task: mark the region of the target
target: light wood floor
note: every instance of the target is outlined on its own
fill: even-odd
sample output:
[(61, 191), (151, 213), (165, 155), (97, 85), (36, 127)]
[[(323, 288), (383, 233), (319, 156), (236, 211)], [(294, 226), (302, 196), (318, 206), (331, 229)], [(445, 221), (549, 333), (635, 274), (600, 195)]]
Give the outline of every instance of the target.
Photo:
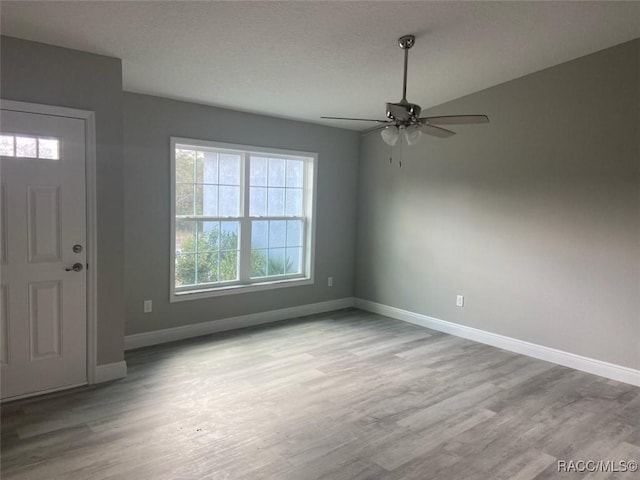
[(128, 377), (114, 383), (5, 404), (2, 409), (2, 476), (3, 480), (104, 479), (151, 480), (244, 479), (305, 480), (324, 479), (434, 479), (438, 480), (584, 478), (640, 478), (640, 474), (596, 474), (557, 473), (557, 460), (640, 460), (640, 388), (594, 376), (357, 310), (350, 310), (127, 352)]

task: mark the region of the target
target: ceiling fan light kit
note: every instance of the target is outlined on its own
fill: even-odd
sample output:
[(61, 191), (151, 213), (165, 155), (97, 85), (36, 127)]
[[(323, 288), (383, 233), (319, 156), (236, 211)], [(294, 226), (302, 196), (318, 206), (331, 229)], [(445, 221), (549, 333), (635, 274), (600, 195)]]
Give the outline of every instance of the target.
[(397, 142), (399, 138), (399, 132), (398, 127), (389, 125), (385, 127), (381, 130), (381, 136), (384, 142), (390, 146), (394, 146)]
[(415, 35), (404, 35), (398, 39), (398, 45), (404, 52), (403, 97), (398, 103), (386, 103), (386, 120), (339, 117), (320, 117), (326, 119), (376, 122), (382, 125), (372, 130), (381, 129), (381, 136), (384, 142), (390, 146), (396, 145), (399, 139), (404, 139), (409, 146), (414, 145), (419, 142), (423, 133), (429, 135), (444, 138), (452, 136), (455, 132), (436, 125), (454, 125), (488, 123), (490, 119), (485, 115), (460, 115), (420, 117), (421, 109), (419, 105), (408, 102), (406, 98), (408, 58), (408, 52), (415, 44)]

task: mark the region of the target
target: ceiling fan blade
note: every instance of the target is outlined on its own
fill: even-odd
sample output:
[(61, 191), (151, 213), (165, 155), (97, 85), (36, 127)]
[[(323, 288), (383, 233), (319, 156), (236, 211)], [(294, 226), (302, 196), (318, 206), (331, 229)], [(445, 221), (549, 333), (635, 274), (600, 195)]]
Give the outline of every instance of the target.
[(455, 134), (455, 132), (442, 128), (433, 125), (422, 123), (424, 124), (419, 124), (419, 128), (423, 133), (434, 136), (442, 138), (446, 138), (451, 136)]
[(394, 123), (392, 122), (386, 122), (386, 124), (381, 125), (369, 128), (361, 132), (361, 136), (366, 136), (376, 132), (378, 132), (383, 129), (388, 125), (390, 125)]
[(326, 119), (340, 120), (359, 121), (365, 121), (382, 123), (386, 123), (389, 121), (385, 120), (371, 119), (356, 118), (342, 117), (338, 117), (322, 116), (319, 118)]
[(489, 123), (489, 118), (485, 115), (452, 115), (448, 116), (437, 116), (420, 118), (420, 121), (426, 121), (430, 124), (435, 125), (453, 125), (472, 124)]

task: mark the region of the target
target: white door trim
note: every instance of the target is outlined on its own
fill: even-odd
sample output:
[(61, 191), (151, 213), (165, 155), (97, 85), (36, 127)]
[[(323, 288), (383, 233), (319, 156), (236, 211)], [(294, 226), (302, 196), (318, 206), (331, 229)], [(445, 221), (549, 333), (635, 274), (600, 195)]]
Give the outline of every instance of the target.
[(4, 110), (72, 118), (83, 120), (85, 124), (86, 200), (86, 206), (87, 244), (86, 248), (88, 269), (87, 271), (87, 384), (96, 383), (97, 352), (97, 212), (96, 189), (96, 149), (95, 126), (95, 113), (91, 111), (47, 105), (0, 99), (0, 108)]

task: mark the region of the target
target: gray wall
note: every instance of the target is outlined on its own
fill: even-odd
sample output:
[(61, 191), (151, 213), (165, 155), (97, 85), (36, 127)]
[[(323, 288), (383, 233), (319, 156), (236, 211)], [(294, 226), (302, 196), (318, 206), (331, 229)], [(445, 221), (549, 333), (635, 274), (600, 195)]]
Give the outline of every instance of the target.
[[(352, 296), (354, 285), (357, 179), (359, 135), (354, 132), (304, 123), (238, 112), (144, 95), (124, 93), (125, 218), (125, 277), (127, 334), (138, 333)], [(180, 302), (169, 304), (170, 214), (169, 160), (170, 156), (169, 140), (173, 136), (314, 152), (318, 153), (318, 180), (315, 273), (316, 283), (312, 285)], [(153, 313), (143, 314), (144, 299), (153, 299)], [(334, 276), (334, 287), (327, 288), (327, 276)]]
[[(363, 139), (361, 147), (356, 295), (361, 298), (523, 340), (633, 368), (640, 368), (640, 114), (640, 39), (476, 93), (435, 108), (428, 114), (487, 113), (492, 124), (454, 128), (460, 134), (445, 140), (425, 136), (419, 145), (404, 148), (402, 169), (389, 166), (389, 149), (376, 134)], [(456, 294), (465, 294), (465, 308), (455, 307)]]
[(97, 165), (98, 288), (98, 365), (123, 360), (124, 305), (123, 286), (123, 182), (122, 143), (122, 81), (121, 60), (4, 36), (0, 38), (1, 54), (0, 96), (5, 99), (61, 106), (94, 111), (96, 115)]

